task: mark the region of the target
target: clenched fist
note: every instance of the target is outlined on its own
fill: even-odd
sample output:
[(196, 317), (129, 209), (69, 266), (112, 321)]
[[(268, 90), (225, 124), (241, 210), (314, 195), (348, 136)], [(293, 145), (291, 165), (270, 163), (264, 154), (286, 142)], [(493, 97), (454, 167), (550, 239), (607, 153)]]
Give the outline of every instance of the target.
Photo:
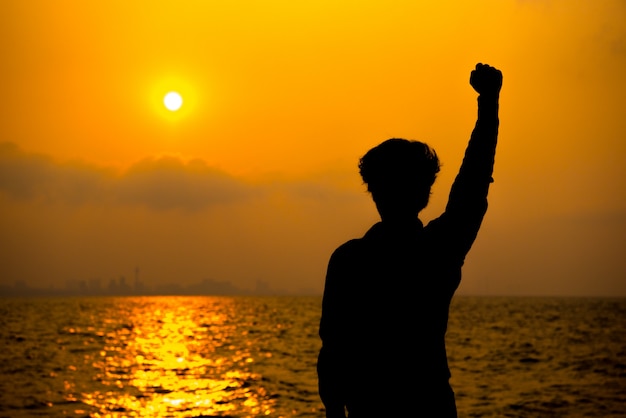
[(499, 95), (503, 79), (501, 71), (486, 64), (478, 63), (475, 69), (471, 72), (470, 81), (471, 86), (482, 96), (499, 97)]

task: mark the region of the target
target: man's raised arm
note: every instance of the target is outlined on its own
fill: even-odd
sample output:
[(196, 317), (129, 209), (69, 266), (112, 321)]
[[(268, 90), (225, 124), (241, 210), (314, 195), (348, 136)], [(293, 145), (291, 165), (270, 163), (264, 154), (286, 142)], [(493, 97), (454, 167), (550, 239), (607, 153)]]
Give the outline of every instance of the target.
[(471, 73), (470, 80), (471, 85), (479, 95), (478, 100), (478, 115), (476, 124), (471, 136), (460, 170), (453, 184), (445, 212), (449, 219), (462, 223), (468, 241), (465, 245), (471, 245), (479, 228), (487, 208), (487, 195), (490, 183), (494, 181), (492, 177), (498, 133), (499, 121), (498, 113), (499, 107), (499, 96), (502, 83), (502, 73), (497, 69), (488, 65), (478, 63)]

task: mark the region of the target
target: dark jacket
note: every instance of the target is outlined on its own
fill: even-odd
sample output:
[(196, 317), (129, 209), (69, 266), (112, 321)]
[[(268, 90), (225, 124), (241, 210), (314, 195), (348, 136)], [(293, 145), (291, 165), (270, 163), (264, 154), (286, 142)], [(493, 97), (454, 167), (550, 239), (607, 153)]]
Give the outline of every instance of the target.
[(344, 406), (352, 417), (375, 416), (400, 416), (456, 417), (454, 395), (449, 384), (450, 373), (447, 362), (445, 340), (450, 302), (461, 280), (461, 267), (475, 239), (487, 208), (487, 195), (492, 176), (498, 128), (498, 100), (479, 99), (479, 116), (467, 148), (461, 168), (453, 184), (445, 211), (442, 215), (425, 226), (417, 219), (411, 228), (395, 230), (383, 223), (376, 223), (362, 238), (351, 240), (337, 248), (330, 258), (325, 285), (320, 326), (322, 345), (318, 361), (319, 392), (329, 417), (344, 416)]

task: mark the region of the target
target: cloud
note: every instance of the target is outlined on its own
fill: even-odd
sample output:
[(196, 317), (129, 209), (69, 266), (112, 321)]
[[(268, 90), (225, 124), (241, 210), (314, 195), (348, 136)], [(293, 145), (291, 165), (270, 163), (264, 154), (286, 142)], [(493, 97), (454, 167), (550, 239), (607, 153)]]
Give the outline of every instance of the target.
[(6, 142), (0, 144), (0, 191), (16, 199), (25, 200), (35, 199), (49, 201), (62, 201), (73, 204), (78, 204), (99, 200), (113, 177), (113, 172), (107, 169), (93, 166), (78, 162), (62, 164), (55, 163), (49, 156), (23, 152), (16, 144)]
[(261, 189), (209, 166), (200, 159), (185, 161), (179, 157), (165, 156), (154, 158), (147, 158), (133, 165), (121, 174), (117, 174), (113, 169), (80, 162), (58, 163), (48, 156), (23, 152), (15, 143), (0, 143), (0, 192), (14, 199), (23, 200), (38, 200), (50, 203), (62, 203), (71, 205), (92, 204), (119, 204), (145, 207), (157, 210), (177, 209), (190, 210), (202, 210), (217, 205), (224, 205), (251, 200), (264, 194)]
[(164, 156), (145, 158), (120, 173), (112, 168), (77, 161), (61, 163), (54, 161), (50, 156), (25, 152), (12, 142), (0, 143), (0, 193), (16, 200), (61, 204), (76, 206), (90, 204), (144, 207), (154, 210), (177, 210), (200, 211), (214, 207), (246, 203), (265, 198), (278, 198), (307, 205), (313, 202), (322, 204), (326, 202), (335, 204), (362, 198), (362, 193), (355, 193), (338, 186), (322, 174), (299, 180), (276, 179), (254, 184), (210, 166), (201, 159), (186, 160), (175, 156)]
[(260, 189), (209, 166), (203, 160), (195, 159), (186, 162), (177, 157), (165, 156), (157, 158), (147, 158), (135, 164), (116, 182), (115, 194), (121, 203), (142, 205), (157, 209), (167, 209), (182, 208), (190, 210), (201, 210), (214, 205), (237, 203), (250, 200), (263, 194)]

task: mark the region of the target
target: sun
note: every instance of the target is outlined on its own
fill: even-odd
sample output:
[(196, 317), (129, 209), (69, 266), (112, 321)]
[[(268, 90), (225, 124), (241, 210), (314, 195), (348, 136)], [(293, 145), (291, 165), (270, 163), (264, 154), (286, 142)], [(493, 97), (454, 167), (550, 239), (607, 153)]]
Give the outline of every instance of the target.
[(178, 93), (173, 91), (168, 93), (164, 96), (164, 97), (163, 101), (166, 108), (171, 111), (173, 112), (179, 110), (183, 103), (182, 96)]

